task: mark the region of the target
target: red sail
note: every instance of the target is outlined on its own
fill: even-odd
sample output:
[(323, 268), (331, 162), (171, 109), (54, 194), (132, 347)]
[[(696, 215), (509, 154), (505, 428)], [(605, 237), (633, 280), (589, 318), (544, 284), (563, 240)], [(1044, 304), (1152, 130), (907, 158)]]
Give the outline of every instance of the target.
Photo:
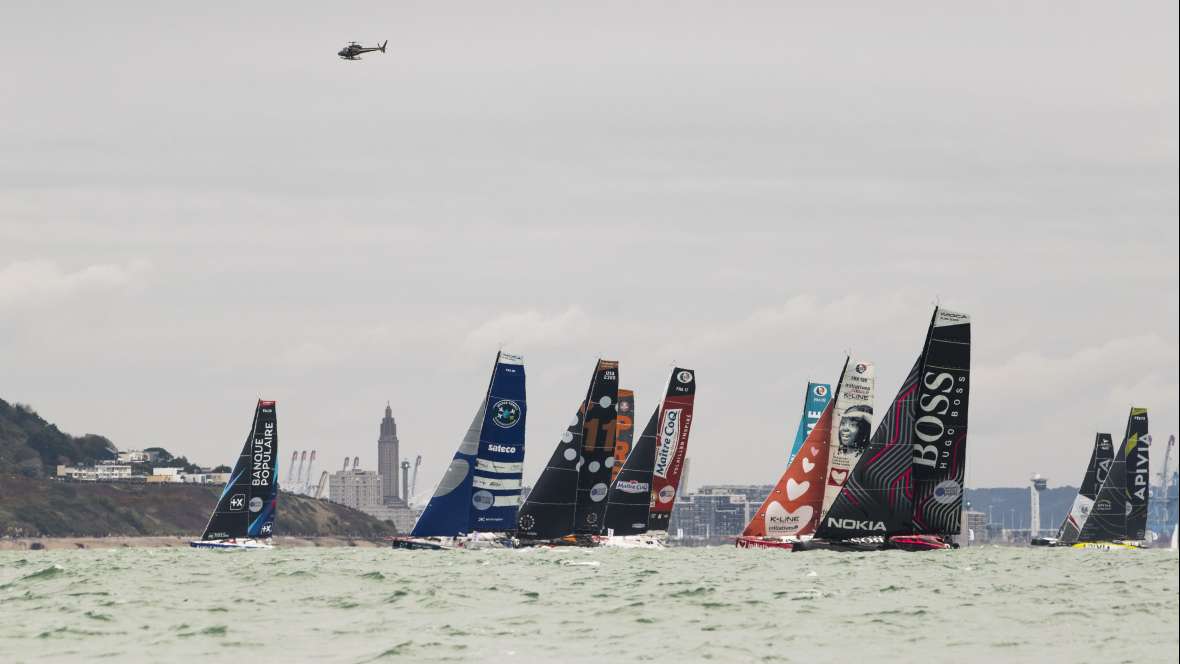
[(824, 497), (824, 482), (827, 472), (834, 400), (829, 402), (815, 426), (806, 438), (800, 450), (743, 532), (743, 537), (756, 537), (771, 538), (794, 537), (812, 534), (817, 526)]
[(694, 371), (677, 367), (673, 371), (666, 395), (661, 405), (658, 422), (649, 521), (649, 531), (667, 530), (683, 470), (692, 419), (696, 383)]

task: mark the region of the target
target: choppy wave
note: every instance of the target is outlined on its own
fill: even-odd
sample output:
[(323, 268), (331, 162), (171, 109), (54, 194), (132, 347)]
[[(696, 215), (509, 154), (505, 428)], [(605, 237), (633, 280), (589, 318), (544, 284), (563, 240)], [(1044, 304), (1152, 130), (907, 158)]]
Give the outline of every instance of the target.
[(19, 653), (13, 661), (67, 660), (154, 661), (249, 656), (260, 661), (405, 662), (791, 661), (820, 662), (846, 659), (980, 661), (1176, 661), (1180, 588), (1176, 554), (1168, 551), (1120, 552), (982, 548), (948, 552), (849, 554), (717, 549), (403, 552), (379, 549), (323, 548), (226, 553), (177, 549), (142, 549), (0, 552), (0, 653)]

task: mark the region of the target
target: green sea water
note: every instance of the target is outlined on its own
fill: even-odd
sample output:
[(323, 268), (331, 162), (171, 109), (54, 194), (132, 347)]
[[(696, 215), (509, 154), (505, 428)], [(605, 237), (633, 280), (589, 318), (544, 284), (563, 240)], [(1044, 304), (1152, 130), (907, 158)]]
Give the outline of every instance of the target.
[(61, 661), (153, 662), (206, 660), (225, 662), (853, 662), (902, 661), (993, 662), (1158, 662), (1178, 659), (1178, 563), (1175, 551), (1090, 551), (980, 547), (957, 551), (847, 554), (723, 548), (650, 550), (580, 549), (426, 552), (352, 548), (301, 548), (232, 552), (160, 548), (52, 551), (0, 551), (0, 662)]

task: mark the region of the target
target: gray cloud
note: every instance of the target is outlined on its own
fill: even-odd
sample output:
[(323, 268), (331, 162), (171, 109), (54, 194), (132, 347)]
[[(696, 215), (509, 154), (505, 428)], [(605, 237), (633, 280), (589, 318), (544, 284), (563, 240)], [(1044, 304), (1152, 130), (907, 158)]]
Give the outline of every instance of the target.
[[(162, 443), (211, 464), (225, 461), (248, 423), (251, 398), (278, 398), (284, 447), (318, 448), (322, 459), (360, 454), (371, 467), (380, 408), (392, 400), (406, 451), (424, 453), (424, 483), (436, 479), (474, 411), (498, 344), (526, 355), (530, 395), (528, 477), (539, 469), (583, 392), (596, 355), (622, 360), (621, 375), (647, 411), (672, 361), (699, 369), (700, 389), (692, 482), (768, 481), (778, 472), (807, 378), (835, 380), (845, 348), (877, 362), (880, 407), (911, 365), (935, 299), (976, 319), (969, 481), (982, 485), (1022, 483), (1032, 471), (1076, 483), (1096, 427), (1119, 432), (1130, 404), (1148, 406), (1156, 433), (1176, 429), (1178, 347), (1176, 7), (1147, 3), (947, 6), (920, 2), (809, 8), (772, 3), (608, 3), (585, 9), (542, 3), (369, 3), (343, 8), (301, 4), (208, 5), (189, 16), (163, 15), (152, 4), (13, 6), (0, 27), (0, 56), (10, 65), (0, 106), (0, 396), (32, 403), (70, 432), (104, 432), (126, 447)], [(345, 64), (332, 55), (345, 40), (390, 38), (390, 54)]]

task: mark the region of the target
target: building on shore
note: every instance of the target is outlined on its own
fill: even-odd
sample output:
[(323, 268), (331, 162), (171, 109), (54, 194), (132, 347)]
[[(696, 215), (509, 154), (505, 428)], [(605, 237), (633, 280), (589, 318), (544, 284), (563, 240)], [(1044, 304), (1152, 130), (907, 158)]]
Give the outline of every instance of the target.
[(695, 492), (679, 496), (674, 507), (669, 527), (669, 538), (678, 545), (699, 546), (731, 543), (741, 533), (751, 517), (772, 489), (773, 485), (704, 485)]
[(328, 478), (328, 500), (359, 510), (381, 520), (391, 521), (400, 532), (409, 532), (413, 527), (416, 515), (402, 503), (386, 503), (383, 496), (384, 478), (379, 472), (361, 469), (358, 462), (350, 468), (346, 465), (344, 469), (332, 473)]
[(331, 501), (362, 511), (383, 505), (382, 496), (382, 486), (383, 478), (379, 473), (358, 468), (338, 471), (329, 476), (328, 488)]

